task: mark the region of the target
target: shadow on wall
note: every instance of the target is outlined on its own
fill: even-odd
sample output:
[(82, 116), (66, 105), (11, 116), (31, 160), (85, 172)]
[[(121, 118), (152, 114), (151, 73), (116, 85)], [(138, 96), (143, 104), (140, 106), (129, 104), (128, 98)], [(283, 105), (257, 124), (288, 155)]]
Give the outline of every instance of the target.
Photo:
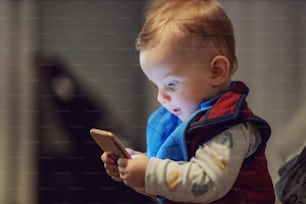
[(107, 108), (102, 102), (96, 100), (83, 88), (69, 71), (63, 62), (58, 59), (49, 58), (38, 55), (35, 60), (35, 66), (38, 80), (36, 88), (36, 105), (39, 110), (37, 118), (36, 138), (39, 142), (37, 159), (38, 163), (38, 203), (50, 204), (53, 203), (72, 203), (76, 204), (91, 203), (129, 203), (138, 204), (152, 203), (154, 202), (150, 199), (138, 194), (121, 183), (114, 182), (106, 173), (100, 160), (101, 151), (89, 135), (90, 128), (95, 127), (111, 130), (116, 132), (120, 132), (119, 124), (113, 119), (109, 119)]

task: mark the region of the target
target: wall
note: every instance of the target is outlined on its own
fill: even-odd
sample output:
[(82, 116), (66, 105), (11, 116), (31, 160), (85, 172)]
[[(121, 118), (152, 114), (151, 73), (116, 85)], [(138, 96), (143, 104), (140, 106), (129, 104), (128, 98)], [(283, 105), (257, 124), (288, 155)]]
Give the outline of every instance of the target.
[(267, 149), (267, 153), (269, 161), (269, 167), (275, 183), (278, 178), (277, 171), (284, 161), (300, 151), (301, 147), (306, 144), (304, 137), (305, 127), (301, 119), (305, 121), (306, 91), (306, 18), (305, 12), (306, 6), (306, 1), (288, 1), (284, 0), (278, 1), (274, 0), (264, 1), (226, 1), (221, 1), (232, 20), (236, 31), (237, 47), (237, 52), (239, 63), (239, 67), (237, 72), (233, 78), (244, 81), (249, 85), (250, 91), (248, 99), (249, 103), (255, 112), (266, 119), (272, 125), (272, 134)]
[(105, 104), (112, 114), (115, 121), (114, 125), (120, 126), (124, 131), (122, 136), (128, 138), (132, 145), (140, 148), (144, 148), (144, 128), (146, 120), (146, 114), (144, 109), (146, 94), (144, 80), (138, 62), (138, 54), (134, 47), (136, 37), (141, 25), (144, 2), (139, 0), (126, 1), (100, 1), (96, 0), (88, 1), (64, 1), (55, 0), (51, 1), (38, 1), (39, 21), (39, 37), (40, 51), (46, 55), (55, 56), (62, 58), (83, 86)]

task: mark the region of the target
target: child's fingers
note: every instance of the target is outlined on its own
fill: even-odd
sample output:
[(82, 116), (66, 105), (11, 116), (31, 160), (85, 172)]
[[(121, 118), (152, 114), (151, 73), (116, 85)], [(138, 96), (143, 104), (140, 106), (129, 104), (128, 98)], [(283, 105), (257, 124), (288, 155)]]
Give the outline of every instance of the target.
[(110, 171), (106, 169), (107, 174), (114, 180), (118, 182), (121, 182), (122, 180), (120, 176), (120, 174), (118, 170), (118, 167), (116, 171)]
[(115, 172), (113, 173), (119, 172), (118, 167), (117, 165), (110, 164), (104, 163), (104, 165), (105, 169), (111, 172)]
[(118, 172), (114, 172), (107, 170), (106, 169), (107, 174), (112, 177), (116, 178), (120, 178), (120, 173)]
[(118, 177), (119, 179), (120, 175), (119, 170), (118, 171), (118, 167), (119, 166), (115, 165), (104, 163), (104, 166), (108, 175), (112, 177)]
[(134, 152), (134, 150), (130, 148), (124, 148), (126, 149), (128, 153), (133, 152)]
[(111, 177), (112, 179), (118, 182), (122, 182), (122, 179), (119, 177)]
[(144, 153), (137, 151), (134, 150), (130, 148), (126, 148), (127, 152), (129, 153), (132, 158), (136, 155), (144, 154)]
[(121, 180), (125, 181), (125, 175), (126, 177), (125, 173), (128, 161), (128, 159), (120, 158), (119, 158), (117, 162), (118, 166), (119, 176), (121, 179)]
[(117, 160), (117, 164), (119, 167), (123, 167), (123, 168), (127, 166), (128, 161), (129, 160), (124, 158), (120, 158)]
[(117, 162), (118, 158), (117, 156), (109, 152), (105, 152), (101, 155), (101, 159), (104, 164), (104, 168), (106, 169), (106, 173), (114, 180), (118, 182), (122, 182), (122, 178), (121, 180), (120, 175), (118, 168)]
[(101, 156), (101, 158), (102, 162), (112, 164), (116, 164), (118, 159), (118, 157), (110, 152), (104, 152)]

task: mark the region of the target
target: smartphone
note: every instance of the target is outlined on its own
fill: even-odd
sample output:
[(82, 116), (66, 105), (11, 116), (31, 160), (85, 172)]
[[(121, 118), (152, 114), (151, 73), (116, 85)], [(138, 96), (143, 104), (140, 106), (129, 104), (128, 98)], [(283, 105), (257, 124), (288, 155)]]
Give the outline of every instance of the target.
[(131, 158), (130, 154), (128, 153), (123, 145), (115, 134), (109, 131), (93, 128), (90, 131), (90, 133), (93, 138), (100, 147), (104, 152), (111, 152), (120, 157), (125, 158)]

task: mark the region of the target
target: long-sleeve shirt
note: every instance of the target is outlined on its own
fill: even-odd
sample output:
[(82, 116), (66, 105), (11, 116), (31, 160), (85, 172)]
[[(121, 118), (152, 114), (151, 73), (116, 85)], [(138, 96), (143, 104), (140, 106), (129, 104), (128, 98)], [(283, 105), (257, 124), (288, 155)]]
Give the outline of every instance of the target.
[(194, 203), (209, 203), (222, 197), (231, 189), (238, 176), (241, 167), (244, 160), (256, 150), (261, 141), (259, 133), (251, 123), (244, 123), (233, 126), (210, 140), (198, 148), (195, 155), (190, 161), (186, 162), (175, 161), (167, 159), (162, 160), (154, 157), (149, 159), (149, 163), (146, 171), (145, 182), (145, 192), (152, 195), (162, 196), (174, 201)]

